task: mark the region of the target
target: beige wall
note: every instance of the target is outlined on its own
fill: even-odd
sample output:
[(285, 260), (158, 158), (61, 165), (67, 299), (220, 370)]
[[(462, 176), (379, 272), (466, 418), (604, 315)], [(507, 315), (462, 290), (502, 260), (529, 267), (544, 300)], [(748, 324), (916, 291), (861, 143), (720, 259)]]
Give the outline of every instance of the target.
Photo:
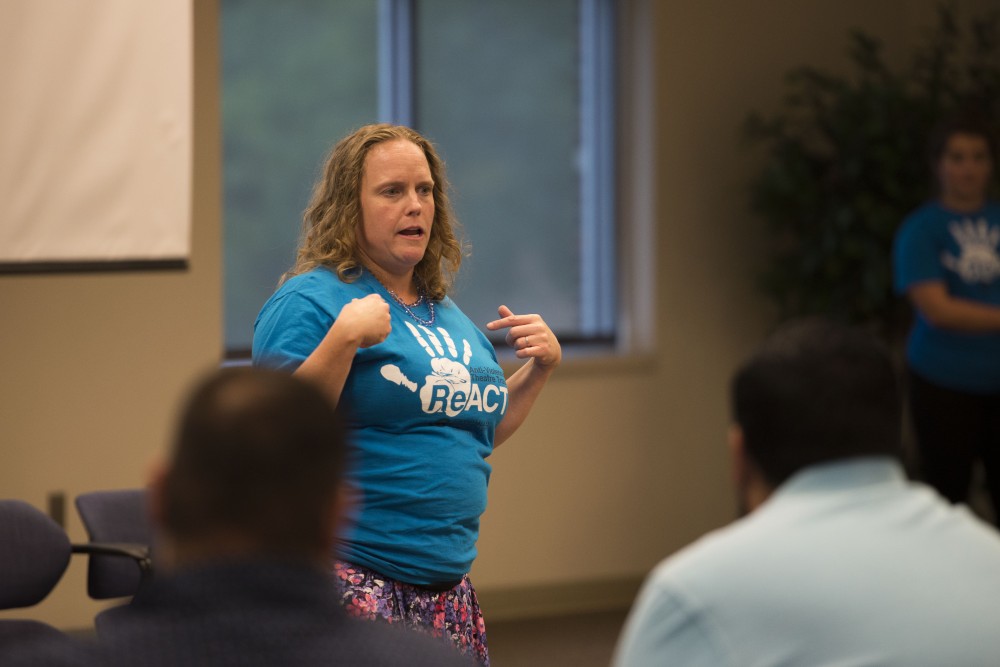
[[(17, 276), (0, 277), (0, 496), (27, 500), (44, 510), (49, 492), (65, 492), (70, 504), (66, 512), (71, 539), (84, 540), (84, 533), (71, 502), (75, 495), (86, 490), (141, 486), (151, 463), (166, 442), (176, 404), (194, 376), (219, 362), (221, 345), (220, 158), (217, 57), (217, 24), (212, 1), (195, 3), (195, 80), (192, 255), (189, 270), (176, 272)], [(86, 560), (74, 556), (66, 576), (49, 599), (28, 612), (64, 628), (87, 626), (98, 604), (86, 601)]]
[[(607, 582), (636, 582), (658, 559), (732, 516), (724, 446), (727, 419), (725, 395), (729, 373), (766, 328), (766, 307), (752, 291), (752, 270), (759, 257), (759, 226), (746, 211), (746, 183), (757, 158), (739, 148), (738, 128), (748, 109), (769, 109), (780, 95), (782, 72), (800, 63), (842, 65), (847, 27), (863, 27), (894, 44), (912, 40), (934, 5), (926, 0), (776, 0), (739, 4), (726, 0), (650, 0), (649, 16), (636, 22), (650, 30), (652, 84), (648, 165), (641, 151), (626, 156), (625, 190), (650, 182), (655, 237), (652, 290), (640, 291), (643, 275), (627, 281), (631, 294), (650, 294), (654, 346), (648, 352), (623, 359), (571, 361), (555, 376), (524, 428), (492, 457), (494, 471), (474, 575), (486, 609), (531, 607), (530, 590), (549, 591), (581, 606)], [(139, 485), (166, 441), (177, 402), (194, 375), (218, 362), (221, 342), (221, 277), (217, 30), (214, 2), (196, 2), (196, 73), (193, 258), (188, 272), (0, 277), (0, 496), (26, 499), (44, 509), (47, 494)], [(87, 626), (96, 606), (85, 601), (84, 562), (77, 559), (51, 599), (25, 613), (65, 627)], [(642, 201), (623, 202), (628, 219), (642, 218)], [(67, 511), (71, 538), (84, 538), (73, 509)], [(559, 586), (591, 581), (593, 588), (576, 586), (576, 598)], [(963, 5), (987, 8), (987, 0), (970, 0)], [(629, 120), (622, 132), (633, 134), (636, 121)]]
[[(728, 376), (768, 326), (768, 307), (753, 290), (753, 273), (762, 255), (761, 224), (748, 213), (748, 181), (760, 158), (740, 143), (740, 127), (749, 110), (771, 111), (783, 93), (783, 73), (802, 63), (842, 69), (847, 62), (847, 31), (855, 27), (884, 38), (888, 58), (895, 62), (933, 17), (933, 1), (775, 0), (742, 3), (725, 0), (649, 0), (652, 43), (654, 124), (652, 157), (655, 241), (655, 349), (647, 356), (564, 370), (554, 378), (525, 428), (493, 456), (494, 474), (475, 573), (485, 603), (516, 604), (496, 590), (512, 586), (538, 608), (529, 584), (616, 580), (625, 584), (698, 535), (729, 520), (735, 506), (729, 487), (725, 445)], [(607, 586), (595, 585), (593, 591), (580, 590), (579, 605), (611, 600)], [(988, 2), (968, 2), (961, 6), (987, 9)], [(626, 183), (642, 175), (634, 163)], [(565, 588), (552, 592), (574, 599)]]

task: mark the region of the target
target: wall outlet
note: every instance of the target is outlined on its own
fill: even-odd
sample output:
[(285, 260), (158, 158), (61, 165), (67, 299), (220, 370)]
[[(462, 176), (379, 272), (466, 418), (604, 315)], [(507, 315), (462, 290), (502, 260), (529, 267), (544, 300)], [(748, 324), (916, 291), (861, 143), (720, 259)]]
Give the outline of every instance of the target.
[(66, 497), (64, 492), (60, 491), (49, 492), (47, 500), (49, 516), (57, 523), (65, 529)]

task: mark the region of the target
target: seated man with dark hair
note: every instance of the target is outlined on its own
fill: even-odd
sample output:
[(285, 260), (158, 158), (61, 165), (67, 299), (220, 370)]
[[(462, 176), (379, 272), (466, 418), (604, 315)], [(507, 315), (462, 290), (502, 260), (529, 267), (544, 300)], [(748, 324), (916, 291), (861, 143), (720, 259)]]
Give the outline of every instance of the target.
[(927, 487), (906, 481), (900, 462), (901, 403), (893, 364), (880, 343), (862, 331), (815, 319), (791, 323), (777, 330), (736, 374), (732, 386), (734, 422), (729, 437), (736, 492), (747, 516), (707, 536), (661, 563), (648, 578), (628, 618), (615, 654), (616, 667), (660, 665), (859, 665), (954, 666), (996, 664), (1000, 658), (1000, 534), (962, 508), (951, 505)]
[(155, 577), (128, 604), (110, 611), (102, 620), (100, 640), (111, 664), (152, 666), (167, 665), (249, 665), (456, 666), (471, 664), (447, 643), (387, 624), (355, 621), (346, 614), (329, 571), (342, 505), (341, 478), (345, 457), (345, 432), (339, 415), (316, 388), (285, 373), (247, 368), (217, 371), (196, 387), (182, 415), (170, 461), (151, 486), (152, 514), (159, 531)]

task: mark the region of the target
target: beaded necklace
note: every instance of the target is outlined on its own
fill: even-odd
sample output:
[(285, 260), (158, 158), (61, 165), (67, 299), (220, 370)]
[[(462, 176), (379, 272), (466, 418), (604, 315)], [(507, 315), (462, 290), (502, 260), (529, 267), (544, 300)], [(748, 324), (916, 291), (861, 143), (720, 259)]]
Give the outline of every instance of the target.
[[(386, 285), (372, 269), (365, 269), (389, 294), (392, 298), (413, 320), (426, 327), (432, 326), (435, 320), (435, 308), (434, 303), (431, 299), (427, 298), (426, 293), (418, 280), (417, 287), (418, 298), (411, 304), (406, 304), (396, 291)], [(430, 318), (425, 319), (416, 314), (412, 309), (421, 305), (426, 302)]]
[[(435, 309), (433, 301), (426, 298), (426, 295), (422, 288), (418, 287), (418, 297), (416, 301), (409, 305), (404, 302), (394, 290), (388, 287), (383, 284), (383, 286), (397, 304), (399, 304), (408, 315), (413, 319), (424, 326), (432, 326), (435, 320)], [(429, 319), (423, 319), (410, 308), (419, 306), (426, 302), (429, 313)]]

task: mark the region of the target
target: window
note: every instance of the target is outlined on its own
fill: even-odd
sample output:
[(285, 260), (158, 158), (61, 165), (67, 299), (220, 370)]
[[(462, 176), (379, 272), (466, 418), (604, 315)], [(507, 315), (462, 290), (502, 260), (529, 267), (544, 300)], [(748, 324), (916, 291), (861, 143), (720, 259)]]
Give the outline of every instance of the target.
[(222, 0), (222, 19), (225, 216), (225, 345), (231, 356), (242, 356), (250, 347), (253, 320), (282, 273), (293, 263), (303, 209), (327, 151), (337, 139), (359, 125), (376, 120), (410, 124), (433, 141), (447, 165), (455, 210), (471, 248), (451, 296), (480, 325), (496, 317), (496, 307), (504, 302), (517, 312), (540, 312), (564, 343), (613, 342), (616, 333), (614, 191), (613, 0), (507, 0), (498, 3), (461, 0), (320, 0), (274, 3), (267, 0)]

